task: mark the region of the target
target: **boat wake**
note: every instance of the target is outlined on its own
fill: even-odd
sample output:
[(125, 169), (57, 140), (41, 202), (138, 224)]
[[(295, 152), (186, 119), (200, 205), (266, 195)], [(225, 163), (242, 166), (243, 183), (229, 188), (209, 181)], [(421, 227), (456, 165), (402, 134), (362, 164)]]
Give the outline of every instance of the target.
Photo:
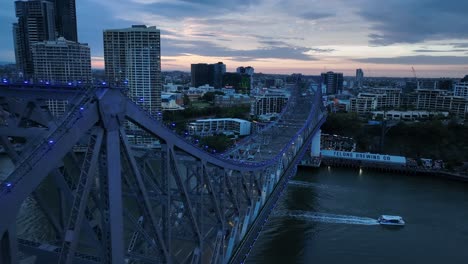
[(290, 211), (279, 216), (295, 218), (304, 219), (316, 222), (329, 223), (341, 224), (360, 225), (379, 225), (378, 221), (375, 219), (367, 217), (362, 217), (347, 215), (329, 214), (325, 213), (321, 213), (302, 211)]
[(289, 183), (288, 184), (292, 186), (305, 188), (309, 188), (313, 189), (317, 188), (322, 189), (334, 189), (340, 191), (347, 191), (349, 190), (339, 186), (334, 186), (322, 184), (315, 183), (303, 181), (291, 180), (287, 182)]

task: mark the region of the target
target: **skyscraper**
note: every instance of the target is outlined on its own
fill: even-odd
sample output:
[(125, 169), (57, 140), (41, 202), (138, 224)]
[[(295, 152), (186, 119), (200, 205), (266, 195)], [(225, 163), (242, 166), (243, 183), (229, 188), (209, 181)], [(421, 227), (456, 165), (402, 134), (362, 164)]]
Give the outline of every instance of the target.
[(191, 64), (191, 74), (192, 86), (197, 87), (202, 86), (207, 84), (216, 88), (221, 88), (223, 85), (223, 76), (226, 72), (226, 66), (223, 62), (219, 62), (215, 64), (197, 63), (199, 64)]
[(356, 69), (356, 83), (359, 88), (362, 87), (364, 78), (364, 73), (362, 69)]
[(134, 101), (155, 116), (160, 118), (161, 106), (161, 96), (162, 84), (161, 67), (160, 44), (160, 30), (154, 26), (150, 27), (142, 25), (135, 25), (130, 28), (121, 29), (105, 30), (103, 34), (104, 38), (104, 56), (106, 77), (111, 84), (118, 86), (124, 83), (128, 83), (129, 95)]
[(56, 30), (58, 37), (63, 37), (67, 40), (78, 42), (77, 29), (77, 24), (76, 11), (75, 0), (50, 0), (54, 2), (55, 12), (55, 18)]
[(226, 72), (226, 66), (223, 62), (219, 62), (215, 64), (213, 64), (213, 86), (216, 88), (221, 88), (223, 85), (223, 76)]
[(23, 73), (26, 78), (31, 78), (33, 75), (33, 64), (31, 50), (31, 45), (40, 41), (53, 40), (56, 38), (55, 16), (53, 3), (42, 0), (32, 0), (30, 1), (15, 1), (16, 18), (18, 18), (18, 22), (13, 24), (13, 29), (15, 48), (15, 56), (18, 69)]
[(206, 84), (211, 85), (213, 85), (214, 81), (213, 79), (214, 75), (212, 71), (213, 67), (211, 65), (204, 63), (200, 63), (196, 64), (191, 64), (191, 84), (193, 87), (197, 87), (202, 86)]
[(322, 79), (322, 83), (326, 86), (326, 94), (338, 94), (342, 92), (343, 88), (343, 73), (336, 73), (329, 71), (331, 72), (323, 73), (321, 75)]

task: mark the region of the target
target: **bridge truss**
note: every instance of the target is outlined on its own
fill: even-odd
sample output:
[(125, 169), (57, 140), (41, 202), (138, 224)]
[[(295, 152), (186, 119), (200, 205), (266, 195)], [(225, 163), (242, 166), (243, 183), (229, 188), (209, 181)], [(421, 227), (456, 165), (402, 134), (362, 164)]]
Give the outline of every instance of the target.
[[(291, 97), (291, 112), (284, 114), (284, 122), (294, 120), (293, 134), (287, 134), (288, 140), (273, 152), (250, 161), (234, 159), (228, 155), (215, 155), (207, 152), (176, 134), (129, 99), (119, 90), (106, 87), (79, 89), (33, 85), (5, 85), (0, 86), (0, 142), (16, 168), (0, 184), (0, 263), (17, 263), (22, 255), (34, 256), (36, 263), (216, 263), (239, 262), (244, 259), (275, 203), (288, 177), (294, 174), (297, 165), (307, 148), (315, 132), (325, 120), (320, 93), (304, 97), (297, 92)], [(160, 140), (162, 147), (150, 149), (131, 147), (127, 134), (128, 122)], [(20, 227), (17, 220), (21, 214), (25, 214), (25, 204), (33, 204), (44, 220), (39, 228), (41, 233), (18, 231)], [(47, 107), (47, 100), (68, 100), (70, 109), (59, 119), (52, 117)], [(263, 133), (272, 139), (279, 133)], [(76, 145), (85, 146), (80, 153), (76, 151)], [(299, 102), (307, 109), (298, 109)]]

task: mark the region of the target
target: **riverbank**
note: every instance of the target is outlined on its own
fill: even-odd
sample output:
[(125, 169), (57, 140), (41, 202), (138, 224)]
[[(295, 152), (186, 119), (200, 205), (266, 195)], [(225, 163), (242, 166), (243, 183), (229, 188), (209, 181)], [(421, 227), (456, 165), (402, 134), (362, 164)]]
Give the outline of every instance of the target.
[[(351, 168), (372, 170), (382, 172), (389, 172), (408, 175), (415, 175), (428, 176), (439, 177), (448, 179), (453, 180), (468, 182), (468, 176), (466, 175), (458, 174), (443, 170), (427, 169), (428, 168), (411, 167), (403, 165), (398, 165), (385, 163), (371, 162), (353, 160), (333, 158), (322, 158), (320, 167), (336, 167)], [(302, 164), (301, 163), (300, 167), (315, 167)]]

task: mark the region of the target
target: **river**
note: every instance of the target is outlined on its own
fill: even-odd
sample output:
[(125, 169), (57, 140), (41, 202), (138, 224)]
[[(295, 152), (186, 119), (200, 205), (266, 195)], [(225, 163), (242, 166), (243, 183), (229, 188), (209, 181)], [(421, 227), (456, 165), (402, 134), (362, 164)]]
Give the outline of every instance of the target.
[[(300, 169), (297, 175), (289, 182), (287, 189), (267, 223), (248, 258), (247, 263), (392, 263), (468, 263), (468, 183), (453, 181), (431, 177), (413, 176), (350, 169), (332, 168)], [(54, 233), (40, 229), (46, 221), (31, 198), (23, 204), (18, 217), (18, 235), (31, 238), (31, 234), (38, 234), (31, 239), (39, 241), (51, 239)], [(376, 219), (380, 214), (393, 214), (403, 216), (407, 224), (402, 228), (386, 228), (377, 224)], [(0, 160), (0, 178), (5, 178), (14, 166), (3, 156)]]
[[(319, 169), (300, 169), (298, 173), (289, 183), (287, 189), (260, 235), (246, 262), (251, 263), (423, 263), (468, 263), (468, 183), (452, 181), (437, 178), (337, 168), (321, 168)], [(380, 214), (391, 214), (403, 216), (407, 225), (402, 228), (389, 228), (378, 225), (376, 220)]]

